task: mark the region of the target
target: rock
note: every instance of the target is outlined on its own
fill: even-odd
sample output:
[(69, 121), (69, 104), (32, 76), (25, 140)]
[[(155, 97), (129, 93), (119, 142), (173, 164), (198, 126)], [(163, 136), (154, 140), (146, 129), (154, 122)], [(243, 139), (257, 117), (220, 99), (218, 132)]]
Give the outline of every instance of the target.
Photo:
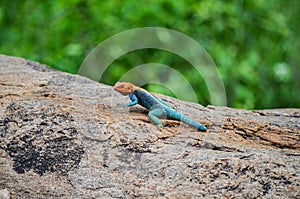
[(184, 113), (208, 126), (208, 132), (202, 133), (177, 121), (167, 119), (163, 121), (166, 127), (160, 131), (149, 121), (146, 110), (139, 106), (128, 108), (117, 105), (129, 99), (113, 91), (112, 87), (94, 82), (84, 77), (68, 74), (51, 69), (44, 65), (19, 58), (0, 55), (0, 184), (1, 194), (5, 194), (2, 190), (8, 189), (12, 198), (300, 198), (300, 109), (283, 109), (250, 111), (212, 106), (204, 107), (198, 104), (185, 102), (162, 95), (159, 96)]
[(10, 193), (7, 189), (3, 189), (1, 190), (0, 191), (0, 199), (10, 199), (11, 197)]

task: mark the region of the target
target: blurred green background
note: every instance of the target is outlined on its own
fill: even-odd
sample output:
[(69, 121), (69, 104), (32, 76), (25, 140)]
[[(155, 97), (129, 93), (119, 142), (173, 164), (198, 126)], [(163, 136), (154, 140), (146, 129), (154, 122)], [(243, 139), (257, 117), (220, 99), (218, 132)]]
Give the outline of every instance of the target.
[[(118, 0), (102, 1), (91, 0), (39, 1), (16, 1), (0, 0), (0, 53), (9, 55), (18, 56), (44, 63), (60, 70), (72, 73), (76, 73), (86, 55), (102, 41), (120, 32), (134, 28), (143, 27), (165, 27), (181, 32), (194, 39), (205, 48), (215, 62), (222, 76), (226, 89), (228, 106), (249, 109), (258, 109), (288, 107), (300, 107), (300, 58), (299, 54), (300, 46), (300, 1), (296, 0), (283, 1), (279, 0), (236, 0), (226, 1), (204, 0), (200, 1), (192, 0), (181, 1), (177, 0), (150, 0), (144, 1), (128, 0), (123, 2)], [(152, 49), (144, 49), (135, 51), (122, 56), (110, 66), (101, 82), (112, 85), (129, 69), (140, 64), (155, 62), (172, 66), (186, 77), (197, 92), (199, 103), (205, 105), (209, 104), (209, 94), (203, 80), (197, 76), (188, 62), (176, 55), (163, 51)], [(148, 85), (148, 89), (157, 92), (168, 92), (160, 87)], [(183, 65), (192, 69), (180, 71)]]

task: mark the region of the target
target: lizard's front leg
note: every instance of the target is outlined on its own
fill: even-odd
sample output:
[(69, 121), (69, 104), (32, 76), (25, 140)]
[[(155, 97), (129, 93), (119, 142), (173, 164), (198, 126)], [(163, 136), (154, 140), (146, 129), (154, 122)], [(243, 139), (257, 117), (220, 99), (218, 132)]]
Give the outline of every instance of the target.
[(159, 118), (162, 118), (166, 116), (166, 113), (164, 109), (158, 108), (154, 108), (153, 110), (152, 108), (148, 114), (149, 117), (152, 122), (160, 129), (164, 126), (163, 125)]
[(138, 104), (138, 100), (137, 97), (133, 94), (132, 93), (129, 97), (131, 100), (132, 101), (126, 104), (121, 104), (124, 106), (130, 107), (135, 105)]

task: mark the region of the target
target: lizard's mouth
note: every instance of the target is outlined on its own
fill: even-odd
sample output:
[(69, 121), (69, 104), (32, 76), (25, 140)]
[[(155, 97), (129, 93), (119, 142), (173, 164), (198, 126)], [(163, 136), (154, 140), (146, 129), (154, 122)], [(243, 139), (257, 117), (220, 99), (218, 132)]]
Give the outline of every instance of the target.
[(115, 89), (115, 88), (113, 89), (123, 95), (128, 95), (132, 93), (125, 90)]

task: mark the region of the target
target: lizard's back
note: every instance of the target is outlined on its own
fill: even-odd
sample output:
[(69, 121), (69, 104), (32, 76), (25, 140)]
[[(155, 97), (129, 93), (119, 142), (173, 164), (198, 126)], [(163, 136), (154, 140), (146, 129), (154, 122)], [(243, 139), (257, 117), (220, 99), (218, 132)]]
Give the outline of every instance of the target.
[(144, 107), (148, 109), (149, 110), (153, 108), (154, 106), (157, 107), (164, 109), (169, 108), (159, 101), (158, 99), (148, 92), (145, 91), (141, 89), (138, 89), (133, 92), (133, 93), (138, 99), (138, 104), (139, 104)]

